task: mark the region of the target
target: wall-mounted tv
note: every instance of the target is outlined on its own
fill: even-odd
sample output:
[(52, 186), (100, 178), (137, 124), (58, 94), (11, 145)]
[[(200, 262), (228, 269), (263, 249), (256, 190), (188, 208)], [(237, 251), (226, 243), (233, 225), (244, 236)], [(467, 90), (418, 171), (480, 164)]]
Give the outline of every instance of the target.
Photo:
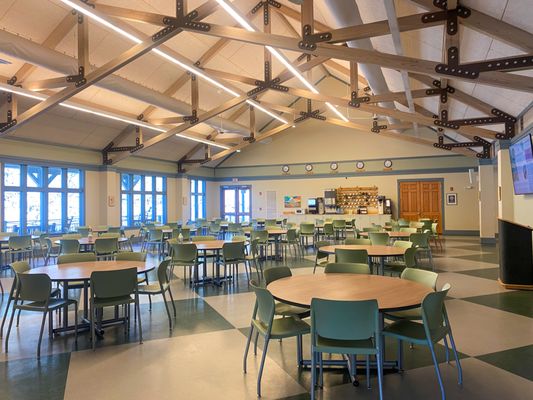
[(531, 135), (528, 134), (510, 146), (510, 153), (514, 190), (515, 194), (529, 194), (533, 193), (533, 144)]

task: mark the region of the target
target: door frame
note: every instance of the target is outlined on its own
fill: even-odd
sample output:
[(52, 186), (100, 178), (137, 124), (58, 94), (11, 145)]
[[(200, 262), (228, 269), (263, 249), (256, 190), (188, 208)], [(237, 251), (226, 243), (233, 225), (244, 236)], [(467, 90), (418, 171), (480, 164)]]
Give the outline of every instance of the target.
[(441, 197), (441, 209), (442, 225), (441, 230), (442, 228), (442, 234), (446, 233), (445, 232), (445, 203), (444, 198), (445, 200), (444, 183), (444, 178), (424, 178), (416, 179), (413, 178), (409, 179), (397, 179), (397, 187), (398, 209), (398, 220), (400, 217), (401, 203), (400, 184), (402, 182), (414, 182), (431, 181), (440, 183)]
[[(249, 190), (250, 196), (250, 205), (249, 220), (252, 221), (252, 209), (253, 211), (252, 202), (252, 185), (242, 185), (237, 184), (233, 185), (220, 185), (220, 199), (219, 203), (220, 215), (221, 219), (225, 214), (224, 209), (224, 198), (223, 194), (225, 189), (236, 189), (238, 194), (239, 189), (243, 188)], [(239, 215), (238, 210), (238, 203), (236, 203), (236, 211), (235, 216)], [(239, 221), (240, 224), (243, 221)]]

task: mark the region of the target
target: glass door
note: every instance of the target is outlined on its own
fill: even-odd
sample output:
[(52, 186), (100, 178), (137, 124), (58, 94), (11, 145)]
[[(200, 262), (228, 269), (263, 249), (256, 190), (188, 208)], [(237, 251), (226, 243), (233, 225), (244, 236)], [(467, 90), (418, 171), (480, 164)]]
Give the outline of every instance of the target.
[(232, 222), (241, 222), (250, 221), (251, 217), (251, 186), (231, 185), (233, 186), (221, 186), (221, 216), (222, 218)]

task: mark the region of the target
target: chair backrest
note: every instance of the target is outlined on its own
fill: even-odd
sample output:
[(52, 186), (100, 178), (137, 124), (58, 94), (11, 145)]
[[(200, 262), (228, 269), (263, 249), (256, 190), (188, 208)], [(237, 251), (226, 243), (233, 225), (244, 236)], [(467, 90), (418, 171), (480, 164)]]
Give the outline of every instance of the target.
[(148, 233), (148, 240), (151, 241), (162, 241), (163, 237), (163, 233), (162, 230), (158, 229), (150, 229)]
[(258, 239), (259, 243), (267, 243), (268, 241), (268, 231), (262, 230), (255, 230), (251, 231), (251, 236), (250, 236), (252, 240), (257, 239)]
[(170, 259), (166, 259), (162, 261), (161, 261), (157, 269), (157, 274), (158, 280), (162, 290), (166, 289), (170, 284), (170, 277), (171, 279), (169, 267), (171, 261)]
[(413, 243), (409, 241), (396, 240), (393, 244), (393, 247), (404, 248), (411, 248), (413, 245)]
[(32, 248), (32, 244), (31, 235), (23, 235), (19, 236), (10, 236), (8, 242), (8, 247), (13, 250), (17, 250), (30, 249)]
[(194, 236), (191, 238), (192, 242), (207, 241), (214, 241), (215, 239), (215, 237), (214, 236), (204, 235), (196, 235), (198, 236)]
[(387, 245), (389, 241), (390, 238), (388, 233), (384, 232), (369, 232), (368, 235), (372, 245)]
[(296, 229), (292, 228), (287, 230), (287, 241), (291, 243), (293, 243), (297, 241), (298, 239), (298, 237)]
[(119, 227), (109, 227), (108, 229), (108, 233), (112, 233), (119, 234), (121, 233), (121, 228)]
[(258, 244), (259, 243), (258, 239), (254, 239), (250, 241), (250, 250), (253, 257), (255, 258), (259, 255)]
[(239, 223), (229, 223), (228, 226), (228, 232), (232, 233), (236, 233), (240, 231), (242, 229), (242, 225)]
[(97, 260), (96, 255), (93, 253), (74, 253), (72, 254), (63, 254), (58, 256), (57, 260), (57, 264), (73, 263), (82, 262), (92, 262)]
[(422, 222), (414, 221), (410, 221), (409, 223), (409, 227), (413, 228), (420, 229), (424, 227), (424, 223)]
[(319, 259), (329, 258), (329, 253), (328, 253), (321, 251), (320, 250), (321, 247), (330, 246), (331, 244), (331, 242), (323, 240), (319, 241), (318, 240), (315, 244), (315, 247), (317, 250), (316, 258), (318, 262)]
[(80, 247), (80, 245), (78, 239), (61, 239), (60, 242), (60, 254), (68, 254), (79, 253)]
[(24, 273), (30, 270), (31, 268), (28, 262), (24, 261), (18, 261), (10, 264), (11, 268), (12, 268), (16, 275)]
[(95, 298), (105, 299), (108, 298), (126, 296), (133, 294), (137, 288), (137, 268), (128, 268), (128, 269), (105, 271), (95, 271), (91, 273), (90, 282), (91, 292)]
[(404, 279), (420, 283), (435, 290), (436, 290), (436, 285), (438, 277), (438, 274), (434, 272), (413, 268), (407, 268), (403, 270), (403, 271), (400, 277)]
[(78, 227), (77, 231), (81, 236), (82, 237), (87, 237), (89, 235), (90, 229), (87, 227)]
[(346, 238), (345, 240), (345, 244), (348, 245), (372, 245), (372, 243), (370, 239), (366, 238)]
[(18, 284), (17, 296), (18, 300), (36, 302), (42, 302), (47, 303), (50, 297), (51, 287), (52, 289), (51, 280), (47, 274), (29, 274), (24, 273), (20, 274), (17, 274)]
[(431, 226), (431, 230), (433, 234), (438, 234), (438, 223), (432, 223)]
[(429, 246), (429, 240), (430, 234), (428, 233), (411, 233), (409, 237), (409, 239), (413, 244), (414, 247), (424, 248), (428, 248)]
[(404, 261), (407, 268), (415, 268), (417, 264), (416, 257), (416, 248), (412, 247), (408, 248), (407, 248), (404, 254)]
[(118, 238), (120, 237), (120, 233), (114, 232), (104, 232), (106, 233), (102, 233), (97, 237), (100, 238)]
[(375, 226), (370, 226), (372, 227), (365, 227), (362, 229), (364, 233), (365, 232), (378, 232), (380, 229), (379, 228)]
[(314, 223), (301, 223), (300, 226), (300, 234), (307, 235), (315, 234), (314, 233), (315, 226)]
[(330, 263), (325, 266), (324, 273), (339, 273), (360, 274), (370, 274), (370, 268), (368, 264), (362, 263)]
[(95, 249), (96, 254), (109, 254), (118, 252), (118, 238), (116, 237), (112, 237), (108, 238), (97, 238), (95, 241), (94, 249)]
[(255, 293), (256, 297), (256, 306), (255, 319), (258, 321), (269, 331), (271, 327), (274, 316), (275, 310), (275, 304), (274, 299), (270, 292), (266, 288), (262, 288), (251, 283), (250, 284)]
[(182, 228), (181, 231), (182, 237), (183, 235), (183, 240), (186, 241), (190, 240), (190, 228)]
[[(311, 304), (311, 340), (315, 345), (317, 336), (330, 339), (341, 340), (363, 340), (378, 336), (379, 328), (379, 316), (377, 300), (349, 301), (342, 301), (313, 298)], [(379, 339), (374, 342), (378, 345)]]
[(74, 234), (64, 234), (62, 237), (62, 239), (80, 239), (81, 237), (81, 235), (76, 233)]
[(344, 229), (346, 226), (346, 221), (343, 219), (337, 219), (333, 220), (333, 228), (336, 229)]
[(329, 236), (334, 234), (334, 230), (333, 223), (325, 223), (323, 226), (323, 231), (324, 235), (328, 235)]
[(282, 278), (291, 277), (292, 273), (289, 267), (287, 266), (275, 266), (277, 267), (266, 268), (263, 272), (266, 285), (270, 284), (270, 283)]
[(397, 222), (400, 227), (408, 227), (409, 225), (409, 221), (407, 221), (407, 220), (403, 218), (399, 218)]
[(422, 316), (426, 333), (430, 337), (447, 323), (446, 313), (444, 300), (450, 288), (450, 286), (447, 282), (440, 291), (427, 294), (422, 302)]
[(195, 263), (197, 258), (197, 246), (193, 243), (176, 243), (171, 245), (172, 261), (175, 262), (191, 263)]
[(265, 225), (268, 226), (276, 226), (277, 224), (277, 223), (276, 219), (266, 219), (265, 221)]
[(243, 260), (245, 257), (245, 243), (241, 241), (232, 242), (224, 243), (222, 247), (222, 253), (224, 261), (229, 262), (227, 261)]
[(147, 257), (147, 253), (145, 252), (119, 252), (116, 256), (116, 260), (119, 261), (134, 261), (145, 262)]
[(240, 235), (236, 235), (232, 237), (232, 241), (237, 242), (245, 242), (247, 241), (247, 237), (245, 236)]
[(335, 262), (344, 263), (368, 263), (368, 255), (367, 250), (361, 250), (341, 249), (337, 248), (335, 251)]
[(417, 229), (416, 228), (406, 227), (400, 227), (400, 232), (415, 233), (417, 232)]

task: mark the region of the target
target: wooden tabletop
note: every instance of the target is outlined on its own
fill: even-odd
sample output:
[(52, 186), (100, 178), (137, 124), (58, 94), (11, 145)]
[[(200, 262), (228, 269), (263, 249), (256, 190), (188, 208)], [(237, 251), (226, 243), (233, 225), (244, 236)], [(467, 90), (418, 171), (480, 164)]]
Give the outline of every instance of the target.
[(108, 232), (109, 228), (91, 228), (91, 231), (94, 233), (104, 233)]
[(92, 272), (97, 271), (108, 271), (132, 268), (137, 268), (137, 273), (143, 273), (154, 269), (154, 265), (147, 265), (143, 262), (135, 261), (96, 261), (90, 262), (69, 263), (57, 265), (52, 265), (30, 269), (27, 273), (32, 274), (37, 274), (42, 273), (46, 274), (54, 281), (70, 281), (89, 280)]
[[(268, 233), (270, 235), (282, 235), (287, 233), (287, 229), (275, 228), (273, 229), (265, 229)], [(251, 235), (251, 231), (248, 231), (244, 233), (247, 235)]]
[(226, 243), (232, 243), (232, 241), (230, 240), (209, 240), (205, 241), (201, 241), (191, 242), (197, 246), (197, 250), (218, 250), (222, 249), (223, 245)]
[(325, 253), (334, 254), (336, 249), (361, 250), (367, 250), (369, 257), (403, 256), (406, 250), (405, 248), (391, 246), (375, 245), (331, 245), (318, 248), (320, 251)]
[(377, 299), (380, 311), (388, 311), (406, 309), (418, 307), (426, 295), (431, 292), (431, 289), (419, 283), (402, 279), (376, 275), (356, 274), (348, 274), (318, 273), (310, 275), (299, 275), (277, 280), (271, 283), (267, 287), (272, 294), (274, 298), (282, 302), (298, 306), (309, 307), (313, 298), (319, 298), (332, 300), (351, 301)]
[[(96, 240), (99, 239), (108, 239), (110, 238), (102, 237), (94, 237), (90, 238), (86, 237), (79, 238), (77, 239), (80, 245), (94, 245)], [(124, 242), (128, 240), (128, 238), (122, 237), (118, 237), (118, 242)], [(60, 244), (60, 239), (58, 239), (53, 242), (56, 244)], [(65, 238), (65, 240), (70, 240), (70, 238)]]
[[(388, 233), (390, 237), (397, 238), (409, 238), (411, 234), (410, 232), (390, 231), (388, 232), (382, 232), (384, 233)], [(368, 234), (371, 232), (359, 232), (359, 235), (364, 237), (368, 237)]]

